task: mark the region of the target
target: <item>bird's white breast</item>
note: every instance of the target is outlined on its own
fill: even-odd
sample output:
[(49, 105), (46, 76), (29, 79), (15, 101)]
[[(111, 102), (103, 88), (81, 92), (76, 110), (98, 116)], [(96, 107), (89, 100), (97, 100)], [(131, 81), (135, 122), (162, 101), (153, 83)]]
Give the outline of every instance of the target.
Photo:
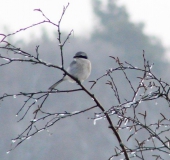
[[(82, 82), (88, 78), (91, 72), (91, 63), (88, 59), (80, 58), (76, 58), (75, 57), (74, 62), (71, 63), (69, 69), (68, 67), (68, 72), (80, 81)], [(68, 77), (66, 78), (70, 81), (74, 81), (69, 77), (68, 79)]]

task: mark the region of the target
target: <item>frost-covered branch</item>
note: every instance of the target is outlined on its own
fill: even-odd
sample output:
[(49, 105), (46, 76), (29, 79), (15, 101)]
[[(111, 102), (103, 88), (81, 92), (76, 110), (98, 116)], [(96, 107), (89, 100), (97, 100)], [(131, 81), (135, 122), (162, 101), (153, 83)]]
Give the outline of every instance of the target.
[[(51, 134), (48, 129), (61, 120), (91, 111), (94, 115), (91, 119), (95, 125), (102, 120), (107, 119), (108, 127), (112, 132), (112, 134), (118, 143), (118, 145), (114, 147), (114, 151), (112, 156), (108, 157), (108, 159), (112, 159), (115, 157), (122, 157), (127, 160), (136, 157), (139, 159), (145, 159), (146, 152), (157, 151), (166, 154), (170, 154), (170, 146), (169, 148), (170, 138), (168, 133), (170, 130), (170, 119), (163, 112), (159, 113), (160, 118), (154, 119), (148, 108), (144, 107), (149, 102), (153, 108), (158, 105), (157, 101), (162, 100), (165, 102), (163, 106), (167, 105), (168, 111), (170, 106), (170, 100), (169, 96), (170, 86), (159, 77), (152, 72), (153, 64), (151, 64), (146, 60), (144, 51), (140, 61), (143, 61), (143, 67), (136, 67), (132, 64), (128, 62), (123, 62), (117, 57), (109, 56), (118, 67), (107, 69), (105, 73), (97, 79), (92, 81), (91, 90), (86, 88), (74, 77), (68, 73), (64, 66), (64, 54), (63, 50), (68, 40), (72, 34), (73, 30), (62, 40), (61, 23), (69, 4), (64, 8), (58, 23), (52, 22), (39, 8), (34, 10), (41, 13), (45, 20), (21, 29), (13, 33), (5, 35), (6, 34), (0, 34), (3, 37), (0, 42), (0, 49), (2, 49), (0, 56), (0, 67), (3, 67), (12, 63), (16, 62), (16, 63), (20, 62), (27, 63), (34, 66), (39, 65), (49, 68), (53, 68), (59, 70), (73, 79), (78, 85), (78, 89), (66, 90), (60, 90), (56, 89), (31, 92), (21, 92), (12, 94), (4, 93), (0, 98), (1, 102), (10, 98), (24, 99), (19, 110), (17, 111), (16, 115), (22, 117), (17, 121), (19, 122), (26, 118), (28, 114), (32, 114), (32, 119), (30, 119), (29, 123), (17, 137), (12, 139), (12, 147), (7, 153), (20, 145), (21, 143), (42, 131), (46, 131)], [(44, 60), (41, 59), (41, 55), (39, 52), (39, 46), (35, 46), (35, 55), (27, 52), (22, 49), (15, 46), (6, 41), (7, 37), (17, 34), (17, 33), (42, 24), (43, 23), (48, 23), (56, 27), (58, 32), (58, 46), (60, 50), (61, 66), (48, 63)], [(93, 101), (94, 105), (88, 107), (79, 111), (67, 112), (69, 111), (61, 112), (54, 112), (52, 113), (44, 110), (45, 103), (49, 97), (53, 94), (67, 93), (71, 94), (74, 92), (83, 92), (88, 95), (89, 101)], [(111, 104), (109, 108), (108, 108), (101, 104), (100, 99), (96, 98), (98, 95), (93, 93), (93, 88), (101, 85), (100, 80), (107, 78), (105, 85), (110, 88), (115, 100), (115, 104)], [(125, 97), (120, 88), (114, 75), (116, 73), (122, 73), (123, 76), (118, 79), (120, 80), (127, 84), (123, 91), (129, 93), (127, 97)], [(153, 152), (152, 157), (161, 158)], [(126, 137), (122, 137), (122, 132), (126, 132)], [(135, 75), (135, 81), (132, 80), (132, 75)], [(136, 144), (133, 146), (129, 145), (129, 142)], [(99, 111), (98, 113), (94, 112), (97, 107)], [(137, 134), (140, 135), (140, 139), (136, 136)], [(153, 119), (151, 121), (147, 119)]]

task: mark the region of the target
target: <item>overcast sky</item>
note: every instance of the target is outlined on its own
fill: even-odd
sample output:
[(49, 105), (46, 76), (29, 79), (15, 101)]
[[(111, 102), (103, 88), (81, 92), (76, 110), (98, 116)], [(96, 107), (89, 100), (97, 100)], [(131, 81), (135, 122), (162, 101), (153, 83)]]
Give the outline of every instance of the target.
[[(87, 37), (90, 36), (90, 32), (94, 27), (94, 21), (96, 24), (96, 20), (92, 13), (91, 0), (48, 0), (50, 1), (34, 0), (27, 1), (21, 0), (1, 0), (0, 11), (0, 23), (1, 21), (0, 29), (0, 33), (4, 33), (2, 26), (6, 25), (10, 32), (13, 32), (19, 29), (37, 22), (44, 20), (40, 13), (33, 11), (33, 9), (39, 8), (53, 21), (57, 23), (59, 18), (61, 14), (63, 5), (67, 5), (68, 2), (70, 2), (70, 5), (67, 11), (62, 24), (62, 28), (68, 31), (74, 28), (74, 35), (82, 35)], [(127, 11), (129, 12), (131, 21), (136, 22), (145, 22), (145, 33), (159, 37), (167, 48), (170, 48), (170, 0), (117, 0), (119, 5), (124, 5), (127, 7)], [(25, 39), (29, 39), (35, 32), (37, 36), (41, 33), (37, 31), (41, 28), (37, 27), (23, 34), (17, 35)], [(48, 34), (52, 33), (51, 30), (56, 29), (53, 27), (48, 28)], [(44, 27), (48, 26), (45, 23)]]

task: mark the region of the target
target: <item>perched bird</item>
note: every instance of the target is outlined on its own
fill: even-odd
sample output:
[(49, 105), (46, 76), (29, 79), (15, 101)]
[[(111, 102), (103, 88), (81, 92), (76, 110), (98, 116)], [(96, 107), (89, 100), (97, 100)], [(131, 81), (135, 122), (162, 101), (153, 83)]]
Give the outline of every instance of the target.
[[(87, 54), (83, 52), (77, 52), (73, 58), (74, 58), (67, 70), (67, 72), (81, 82), (81, 83), (88, 78), (91, 72), (91, 63), (88, 59)], [(49, 90), (50, 90), (54, 89), (57, 85), (64, 81), (68, 80), (68, 81), (73, 83), (74, 82), (75, 82), (72, 78), (67, 75), (64, 75), (63, 78), (58, 81), (49, 88)]]

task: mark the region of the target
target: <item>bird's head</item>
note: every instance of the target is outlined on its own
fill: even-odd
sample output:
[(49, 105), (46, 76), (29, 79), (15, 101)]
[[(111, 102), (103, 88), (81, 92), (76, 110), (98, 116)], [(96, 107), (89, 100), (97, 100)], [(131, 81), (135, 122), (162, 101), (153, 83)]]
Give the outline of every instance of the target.
[(77, 52), (73, 58), (81, 58), (88, 59), (88, 57), (86, 53), (84, 52), (80, 52), (82, 51), (78, 52)]

